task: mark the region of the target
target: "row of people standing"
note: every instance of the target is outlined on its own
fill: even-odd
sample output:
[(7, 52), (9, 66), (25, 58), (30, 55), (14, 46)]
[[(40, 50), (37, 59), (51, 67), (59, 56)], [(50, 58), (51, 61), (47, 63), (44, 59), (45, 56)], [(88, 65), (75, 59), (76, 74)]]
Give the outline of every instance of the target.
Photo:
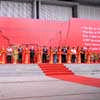
[(22, 46), (16, 47), (18, 46), (12, 46), (14, 47), (9, 47), (5, 49), (3, 47), (0, 51), (0, 63), (4, 64), (7, 63), (11, 63), (15, 64), (20, 63), (26, 64), (30, 63), (34, 63), (34, 49), (32, 46), (30, 49), (26, 48), (22, 48)]
[(73, 48), (68, 47), (66, 48), (67, 47), (59, 48), (61, 47), (55, 48), (51, 48), (51, 46), (48, 50), (45, 46), (45, 48), (43, 48), (43, 63), (47, 62), (49, 57), (49, 64), (50, 62), (53, 63), (90, 63), (91, 51), (90, 53), (89, 47), (87, 50), (83, 48), (77, 47), (78, 48), (73, 47)]
[(0, 62), (3, 63), (15, 63), (13, 64), (20, 63), (26, 64), (33, 63), (52, 63), (50, 64), (55, 63), (55, 64), (58, 63), (85, 63), (87, 59), (88, 64), (89, 62), (90, 64), (90, 52), (89, 50), (85, 50), (82, 48), (78, 47), (77, 50), (75, 47), (71, 48), (69, 47), (65, 48), (67, 47), (59, 48), (61, 47), (55, 48), (57, 47), (53, 48), (48, 48), (44, 46), (43, 48), (38, 48), (34, 49), (33, 45), (31, 48), (22, 48), (22, 46), (16, 47), (18, 46), (14, 46), (12, 49), (12, 47), (8, 47), (7, 49), (2, 48), (0, 51)]

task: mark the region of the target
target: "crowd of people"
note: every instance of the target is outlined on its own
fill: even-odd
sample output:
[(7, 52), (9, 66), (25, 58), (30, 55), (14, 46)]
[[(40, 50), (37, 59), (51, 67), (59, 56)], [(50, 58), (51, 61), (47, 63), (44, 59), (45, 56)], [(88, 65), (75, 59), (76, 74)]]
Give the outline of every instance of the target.
[(23, 48), (22, 46), (16, 47), (18, 46), (12, 46), (14, 47), (9, 46), (9, 47), (5, 49), (3, 47), (0, 51), (0, 62), (1, 64), (10, 63), (16, 64), (19, 63), (25, 64), (34, 63), (48, 63), (52, 64), (55, 63), (53, 64), (70, 63), (79, 63), (77, 64), (84, 63), (88, 63), (88, 64), (92, 62), (90, 61), (94, 62), (92, 60), (92, 56), (91, 56), (92, 54), (90, 50), (88, 49), (90, 48), (85, 49), (82, 47), (83, 48), (77, 47), (78, 48), (72, 47), (73, 48), (67, 47), (61, 47), (63, 48), (59, 47), (49, 47), (43, 46), (45, 47), (40, 47), (34, 48), (32, 45), (30, 48), (26, 47)]

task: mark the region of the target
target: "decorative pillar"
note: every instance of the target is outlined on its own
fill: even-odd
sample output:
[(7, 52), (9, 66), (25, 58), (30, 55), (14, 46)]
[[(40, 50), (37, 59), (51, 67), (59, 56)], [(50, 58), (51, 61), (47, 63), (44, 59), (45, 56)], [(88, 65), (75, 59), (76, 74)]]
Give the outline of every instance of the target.
[(91, 60), (91, 54), (90, 50), (87, 50), (86, 53), (87, 64), (90, 64)]
[(77, 63), (80, 64), (81, 62), (81, 51), (79, 47), (77, 50)]
[(53, 49), (51, 47), (49, 50), (50, 59), (49, 60), (49, 64), (53, 64)]
[(62, 62), (61, 55), (62, 53), (61, 48), (58, 48), (58, 64), (61, 64)]
[(40, 47), (39, 49), (38, 47), (37, 52), (37, 62), (38, 64), (42, 63), (41, 52), (42, 52)]
[(71, 62), (71, 50), (69, 48), (67, 51), (67, 63), (70, 64)]
[(4, 64), (6, 63), (6, 51), (3, 47), (1, 50), (1, 63)]
[(30, 52), (28, 48), (25, 48), (24, 54), (25, 52), (24, 57), (24, 64), (29, 64), (30, 62)]

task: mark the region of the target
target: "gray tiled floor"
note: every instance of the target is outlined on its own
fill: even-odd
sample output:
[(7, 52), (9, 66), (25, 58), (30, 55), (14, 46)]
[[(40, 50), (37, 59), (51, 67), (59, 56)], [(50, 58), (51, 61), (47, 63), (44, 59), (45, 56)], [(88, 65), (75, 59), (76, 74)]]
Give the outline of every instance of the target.
[[(14, 76), (0, 77), (0, 100), (100, 100), (100, 88), (84, 85), (74, 83), (66, 81), (63, 81), (58, 79), (47, 77), (43, 74), (40, 75), (36, 74), (37, 75), (32, 74), (29, 76)], [(38, 68), (38, 67), (39, 66), (35, 67)]]
[(15, 77), (17, 78), (13, 77), (8, 78), (10, 77), (4, 77), (4, 79), (1, 79), (0, 82), (0, 100), (67, 100), (65, 99), (70, 100), (100, 100), (100, 88), (99, 88), (88, 86), (83, 85), (69, 82), (65, 81), (58, 80), (53, 78), (45, 77), (36, 77), (38, 76), (34, 77), (33, 76), (31, 77)]
[(69, 68), (71, 70), (77, 75), (80, 75), (89, 77), (100, 78), (100, 64), (65, 64), (65, 66)]

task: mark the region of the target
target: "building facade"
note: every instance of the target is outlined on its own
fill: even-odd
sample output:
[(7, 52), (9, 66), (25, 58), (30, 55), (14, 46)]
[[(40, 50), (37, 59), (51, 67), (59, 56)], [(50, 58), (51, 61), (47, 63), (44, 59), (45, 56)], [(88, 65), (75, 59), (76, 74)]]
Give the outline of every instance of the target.
[(21, 18), (25, 18), (42, 19), (53, 20), (62, 21), (66, 21), (70, 19), (71, 18), (83, 18), (87, 19), (100, 20), (100, 12), (99, 14), (100, 8), (100, 1), (98, 0), (0, 0), (0, 17), (6, 17)]

